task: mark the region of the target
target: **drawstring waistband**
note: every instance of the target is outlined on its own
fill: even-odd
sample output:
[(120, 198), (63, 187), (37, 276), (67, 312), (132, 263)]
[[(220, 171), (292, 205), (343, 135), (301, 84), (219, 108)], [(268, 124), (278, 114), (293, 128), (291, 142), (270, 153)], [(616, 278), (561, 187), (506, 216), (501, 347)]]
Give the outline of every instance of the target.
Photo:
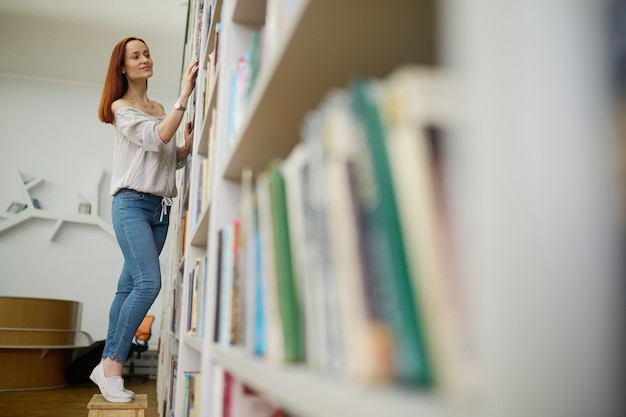
[(172, 204), (172, 199), (168, 197), (163, 197), (161, 201), (161, 210), (160, 221), (163, 221), (163, 217), (167, 214), (168, 206), (169, 208)]

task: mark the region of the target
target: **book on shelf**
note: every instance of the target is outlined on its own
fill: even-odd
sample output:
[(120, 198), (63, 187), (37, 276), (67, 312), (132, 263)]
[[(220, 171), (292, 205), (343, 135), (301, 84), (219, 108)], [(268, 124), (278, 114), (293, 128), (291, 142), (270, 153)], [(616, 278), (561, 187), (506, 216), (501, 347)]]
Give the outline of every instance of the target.
[(241, 189), (241, 254), (239, 259), (240, 271), (242, 275), (243, 311), (244, 322), (242, 331), (243, 344), (246, 350), (254, 355), (263, 356), (265, 352), (266, 340), (265, 327), (266, 325), (264, 299), (263, 273), (261, 257), (261, 239), (259, 225), (257, 196), (252, 172), (249, 168), (242, 172)]
[(277, 290), (282, 326), (284, 346), (284, 360), (290, 362), (299, 362), (304, 360), (305, 354), (305, 347), (303, 327), (301, 315), (301, 304), (298, 296), (297, 283), (293, 273), (286, 198), (284, 181), (281, 169), (281, 162), (275, 160), (269, 167), (269, 191), (271, 202), (271, 211), (275, 249), (274, 250), (275, 256)]
[(171, 378), (171, 384), (169, 388), (169, 398), (168, 402), (172, 417), (175, 417), (176, 399), (177, 398), (176, 393), (178, 374), (178, 357), (173, 356), (170, 362), (171, 374), (170, 372)]
[(13, 201), (9, 206), (6, 211), (14, 214), (18, 213), (24, 210), (28, 207), (28, 205), (24, 203)]
[(209, 180), (209, 166), (210, 162), (208, 158), (201, 158), (200, 163), (200, 169), (197, 170), (197, 182), (195, 204), (191, 210), (190, 209), (192, 216), (190, 229), (195, 230), (198, 224), (200, 217), (208, 206), (209, 196), (209, 186), (207, 181)]
[(394, 376), (400, 381), (407, 384), (419, 384), (428, 386), (433, 383), (433, 376), (431, 359), (427, 348), (421, 310), (414, 305), (416, 298), (413, 294), (419, 289), (412, 287), (406, 251), (402, 238), (402, 230), (398, 214), (395, 191), (391, 176), (388, 155), (385, 145), (385, 130), (378, 105), (381, 86), (378, 80), (360, 81), (352, 82), (350, 90), (353, 111), (358, 122), (365, 132), (363, 157), (357, 160), (360, 165), (357, 169), (360, 192), (360, 208), (366, 233), (366, 243), (369, 257), (374, 260), (371, 264), (384, 318), (393, 333), (394, 361)]
[(445, 198), (443, 165), (444, 161), (445, 131), (451, 117), (449, 106), (450, 81), (441, 70), (415, 65), (408, 65), (397, 69), (386, 79), (381, 108), (387, 128), (386, 144), (392, 164), (391, 169), (393, 184), (397, 191), (398, 210), (403, 233), (403, 240), (409, 256), (409, 266), (413, 287), (417, 289), (415, 307), (422, 311), (427, 343), (432, 358), (435, 381), (438, 388), (457, 399), (468, 399), (473, 391), (472, 359), (463, 336), (462, 316), (459, 296), (462, 292), (454, 276)]
[(224, 387), (222, 395), (223, 395), (223, 417), (234, 417), (235, 415), (233, 410), (235, 401), (233, 400), (234, 392), (234, 387), (235, 383), (234, 378), (230, 372), (224, 372)]
[(202, 373), (198, 372), (194, 374), (193, 389), (192, 388), (193, 403), (193, 407), (189, 417), (200, 417), (200, 408), (202, 400)]
[(205, 115), (205, 107), (207, 90), (206, 85), (207, 87), (206, 77), (207, 79), (207, 70), (201, 67), (199, 67), (196, 77), (195, 91), (192, 95), (192, 100), (193, 106), (190, 112), (186, 114), (187, 119), (195, 119), (194, 115), (199, 117)]
[(216, 253), (217, 251), (215, 273), (216, 280), (215, 289), (215, 302), (213, 336), (213, 341), (217, 343), (219, 342), (221, 329), (220, 328), (222, 317), (221, 318), (223, 308), (222, 303), (222, 258), (221, 254), (223, 249), (224, 239), (224, 228), (217, 231), (217, 245)]
[(212, 384), (213, 390), (211, 410), (212, 411), (211, 415), (223, 417), (225, 412), (225, 393), (226, 389), (225, 384), (225, 373), (222, 367), (216, 364), (213, 368), (212, 375)]
[(206, 281), (206, 267), (207, 257), (203, 256), (196, 258), (194, 266), (189, 275), (190, 296), (189, 297), (189, 319), (187, 329), (189, 336), (202, 338), (202, 333), (204, 314), (204, 296)]
[(240, 231), (240, 220), (237, 218), (223, 227), (219, 232), (218, 255), (219, 259), (218, 292), (218, 306), (216, 314), (216, 340), (219, 344), (228, 345), (240, 344), (240, 335), (242, 323), (241, 275), (239, 271)]
[(201, 374), (198, 372), (187, 371), (183, 373), (183, 400), (182, 411), (183, 409), (182, 417), (197, 417), (199, 414), (199, 405), (201, 399), (200, 390)]
[(238, 266), (241, 279), (240, 283), (242, 324), (240, 327), (240, 342), (250, 354), (254, 354), (254, 306), (255, 302), (254, 295), (254, 283), (256, 275), (254, 258), (256, 250), (254, 240), (256, 226), (253, 175), (251, 169), (246, 169), (242, 172), (241, 189), (241, 209), (240, 232), (239, 236), (240, 242), (238, 261)]
[(182, 260), (185, 254), (188, 236), (189, 222), (190, 213), (188, 209), (183, 211), (180, 220), (180, 224), (178, 230), (178, 234), (179, 242), (178, 246), (179, 250), (178, 257), (179, 257), (179, 261)]
[(196, 328), (197, 322), (195, 321), (194, 314), (196, 313), (195, 308), (197, 297), (196, 284), (197, 286), (197, 278), (195, 274), (195, 269), (193, 269), (188, 273), (187, 286), (186, 284), (187, 292), (187, 322), (185, 328), (187, 335), (194, 336), (196, 332)]
[(231, 302), (233, 278), (233, 257), (234, 253), (233, 249), (235, 239), (232, 224), (227, 224), (221, 231), (222, 235), (220, 249), (220, 281), (219, 300), (218, 343), (224, 345), (230, 345), (231, 315), (232, 311), (231, 306)]
[(217, 67), (219, 60), (219, 51), (221, 32), (221, 22), (216, 22), (215, 27), (215, 38), (214, 47), (213, 54), (214, 52), (213, 61), (214, 71), (217, 71)]
[(91, 214), (91, 203), (85, 202), (79, 202), (78, 207), (78, 213), (87, 214)]
[(232, 235), (233, 243), (231, 248), (232, 252), (232, 262), (231, 266), (232, 272), (232, 283), (230, 291), (230, 303), (229, 343), (232, 345), (237, 345), (241, 343), (241, 339), (242, 315), (243, 311), (242, 302), (242, 287), (241, 283), (242, 279), (239, 266), (240, 262), (241, 236), (241, 222), (239, 218), (232, 220)]
[(204, 336), (204, 321), (206, 313), (206, 288), (208, 268), (208, 258), (206, 255), (201, 257), (199, 268), (200, 268), (200, 273), (201, 279), (199, 288), (198, 303), (199, 304), (197, 309), (198, 313), (197, 326), (197, 337), (202, 340)]
[(250, 69), (250, 76), (248, 84), (248, 88), (246, 93), (247, 97), (251, 96), (263, 62), (262, 48), (264, 32), (264, 28), (259, 29), (252, 32), (251, 38), (250, 59), (249, 63)]
[(337, 293), (337, 277), (333, 263), (334, 261), (330, 243), (330, 233), (328, 221), (328, 214), (330, 203), (324, 175), (326, 163), (324, 145), (320, 139), (322, 129), (323, 117), (318, 111), (308, 114), (302, 125), (301, 138), (307, 149), (307, 162), (302, 172), (303, 176), (302, 203), (306, 240), (298, 243), (306, 245), (307, 279), (305, 286), (305, 294), (309, 299), (304, 302), (312, 305), (313, 313), (307, 324), (311, 326), (311, 339), (309, 343), (308, 361), (314, 367), (320, 370), (336, 373), (342, 372), (344, 360), (338, 302)]
[(264, 321), (265, 334), (264, 356), (269, 361), (275, 363), (282, 363), (284, 356), (284, 345), (282, 323), (278, 298), (278, 285), (276, 277), (276, 260), (272, 211), (272, 204), (270, 192), (270, 179), (268, 171), (264, 171), (257, 176), (256, 183), (257, 208), (258, 212), (259, 244), (261, 267), (262, 305), (264, 310), (261, 316)]
[(172, 310), (171, 327), (172, 332), (177, 333), (180, 327), (181, 313), (182, 282), (182, 280), (179, 274), (176, 274), (172, 282), (172, 302), (173, 306)]
[(307, 362), (312, 363), (315, 357), (316, 345), (320, 339), (316, 335), (316, 325), (315, 321), (320, 319), (315, 313), (315, 304), (312, 297), (313, 291), (307, 287), (314, 284), (314, 274), (308, 267), (307, 255), (309, 254), (308, 242), (306, 232), (306, 218), (304, 208), (304, 196), (308, 189), (306, 182), (308, 166), (308, 158), (307, 147), (302, 143), (298, 143), (285, 160), (281, 163), (285, 187), (287, 210), (287, 219), (289, 226), (289, 237), (291, 244), (291, 254), (294, 276), (297, 281), (296, 285), (303, 315), (302, 324), (304, 328), (305, 349)]
[(391, 341), (389, 329), (383, 322), (378, 303), (372, 290), (373, 284), (364, 243), (366, 239), (359, 210), (358, 186), (356, 174), (355, 159), (361, 150), (357, 135), (359, 131), (350, 108), (348, 93), (344, 90), (337, 89), (329, 92), (320, 107), (322, 121), (318, 141), (324, 150), (324, 170), (317, 174), (326, 180), (327, 200), (333, 203), (328, 205), (327, 214), (330, 247), (333, 259), (332, 263), (336, 278), (336, 291), (338, 299), (337, 315), (341, 324), (342, 346), (344, 353), (344, 373), (350, 377), (362, 381), (385, 381), (391, 378), (392, 357), (390, 353)]

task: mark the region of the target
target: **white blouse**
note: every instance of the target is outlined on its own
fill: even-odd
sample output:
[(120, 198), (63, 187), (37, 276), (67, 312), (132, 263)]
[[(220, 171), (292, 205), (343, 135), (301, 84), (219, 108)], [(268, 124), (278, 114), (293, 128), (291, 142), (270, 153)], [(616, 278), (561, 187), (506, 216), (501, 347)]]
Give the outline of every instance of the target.
[(127, 188), (164, 197), (175, 197), (177, 194), (175, 170), (185, 165), (186, 159), (177, 164), (176, 157), (177, 146), (174, 138), (167, 144), (163, 143), (158, 133), (157, 128), (165, 116), (160, 117), (152, 116), (131, 107), (122, 107), (116, 111), (113, 125), (116, 129), (116, 137), (114, 147), (112, 174), (110, 191), (113, 196), (122, 188)]

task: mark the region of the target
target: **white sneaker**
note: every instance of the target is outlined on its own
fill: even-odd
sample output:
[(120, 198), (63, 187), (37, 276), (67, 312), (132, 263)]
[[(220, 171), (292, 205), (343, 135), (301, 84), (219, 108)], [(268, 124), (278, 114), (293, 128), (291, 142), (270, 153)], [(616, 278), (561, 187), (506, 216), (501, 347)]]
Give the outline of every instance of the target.
[(102, 395), (107, 401), (117, 403), (131, 402), (134, 397), (134, 393), (129, 390), (125, 390), (123, 386), (123, 379), (120, 377), (105, 377), (103, 368), (100, 362), (93, 370), (90, 376), (90, 378), (99, 388)]
[(122, 377), (116, 376), (117, 377), (106, 378), (109, 379), (113, 379), (115, 384), (116, 384), (117, 388), (129, 395), (130, 395), (133, 400), (135, 398), (135, 394), (132, 390), (125, 389), (124, 385), (124, 381)]

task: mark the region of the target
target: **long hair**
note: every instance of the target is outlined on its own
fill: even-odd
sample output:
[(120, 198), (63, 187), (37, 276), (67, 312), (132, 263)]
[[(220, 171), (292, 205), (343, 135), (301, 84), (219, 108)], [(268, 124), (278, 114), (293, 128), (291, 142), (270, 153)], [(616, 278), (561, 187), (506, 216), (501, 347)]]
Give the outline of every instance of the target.
[(99, 119), (104, 123), (112, 124), (114, 120), (114, 115), (111, 109), (112, 103), (123, 96), (128, 89), (128, 82), (126, 77), (122, 72), (122, 68), (125, 62), (125, 52), (126, 44), (131, 41), (137, 40), (147, 45), (142, 39), (135, 37), (127, 37), (116, 44), (112, 52), (103, 88), (102, 95), (98, 111)]

